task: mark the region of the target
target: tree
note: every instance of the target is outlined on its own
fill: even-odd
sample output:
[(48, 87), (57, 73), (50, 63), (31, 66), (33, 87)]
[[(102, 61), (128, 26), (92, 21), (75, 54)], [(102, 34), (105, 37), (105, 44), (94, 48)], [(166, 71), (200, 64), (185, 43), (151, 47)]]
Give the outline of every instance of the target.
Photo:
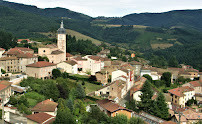
[(146, 112), (150, 112), (151, 108), (153, 105), (152, 106), (153, 102), (152, 98), (153, 94), (153, 91), (152, 91), (150, 82), (147, 80), (144, 84), (142, 90), (141, 88), (142, 95), (140, 95), (141, 100), (139, 104), (138, 105), (139, 109), (145, 111)]
[(2, 74), (5, 74), (7, 72), (5, 70), (1, 69)]
[(131, 99), (126, 105), (128, 109), (130, 109), (136, 112), (138, 112), (139, 109), (137, 109), (137, 102), (135, 100)]
[(55, 79), (59, 77), (61, 77), (61, 73), (59, 69), (53, 69), (52, 72), (52, 74)]
[(63, 78), (68, 78), (69, 76), (70, 75), (66, 72), (62, 73), (62, 75)]
[(81, 84), (78, 84), (76, 88), (76, 90), (75, 94), (76, 98), (81, 99), (85, 98), (86, 95), (84, 90)]
[(147, 74), (144, 74), (143, 77), (148, 78), (146, 79), (152, 83), (152, 81), (153, 81), (151, 76)]
[(66, 107), (62, 108), (64, 109), (59, 108), (57, 112), (56, 119), (54, 123), (55, 124), (76, 124), (76, 121), (70, 110)]
[(122, 59), (122, 61), (126, 62), (127, 60), (126, 56), (123, 56)]
[(137, 117), (136, 119), (136, 117), (132, 117), (132, 119), (131, 117), (128, 123), (129, 124), (145, 124), (145, 123), (142, 119)]
[(73, 103), (71, 99), (68, 99), (66, 104), (68, 108), (69, 108), (72, 113), (74, 108)]
[(167, 120), (169, 118), (169, 114), (167, 104), (165, 101), (165, 97), (164, 97), (163, 93), (160, 92), (158, 95), (158, 96), (156, 100), (155, 102), (154, 100), (155, 106), (154, 108), (156, 109), (152, 111), (156, 111), (154, 112), (155, 114), (154, 115), (163, 119)]
[(175, 56), (172, 56), (168, 62), (168, 65), (172, 67), (178, 67), (178, 62)]
[(169, 87), (171, 86), (171, 78), (172, 74), (169, 72), (164, 72), (161, 77), (161, 80), (164, 80), (166, 82), (166, 86)]
[(118, 115), (114, 117), (113, 117), (112, 121), (114, 121), (111, 123), (118, 124), (127, 124), (128, 121), (127, 116), (123, 115)]

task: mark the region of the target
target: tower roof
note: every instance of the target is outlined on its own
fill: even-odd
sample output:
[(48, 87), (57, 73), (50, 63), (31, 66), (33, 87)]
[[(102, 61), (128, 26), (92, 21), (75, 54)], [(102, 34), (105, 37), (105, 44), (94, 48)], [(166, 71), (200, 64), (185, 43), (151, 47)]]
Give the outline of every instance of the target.
[(61, 22), (61, 25), (59, 29), (58, 30), (58, 34), (66, 34), (66, 29), (64, 28), (63, 19)]

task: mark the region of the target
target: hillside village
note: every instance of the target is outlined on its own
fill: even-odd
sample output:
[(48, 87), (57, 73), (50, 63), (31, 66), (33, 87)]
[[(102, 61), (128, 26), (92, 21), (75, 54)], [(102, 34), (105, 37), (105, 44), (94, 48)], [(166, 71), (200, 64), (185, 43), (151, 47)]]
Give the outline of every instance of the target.
[[(144, 62), (132, 60), (124, 62), (115, 56), (109, 57), (110, 49), (103, 49), (95, 55), (75, 55), (66, 52), (66, 44), (68, 44), (68, 39), (66, 42), (66, 31), (62, 20), (60, 28), (57, 31), (57, 44), (48, 44), (38, 48), (38, 52), (36, 54), (33, 49), (24, 47), (16, 47), (6, 50), (0, 47), (0, 65), (1, 69), (0, 96), (3, 122), (8, 123), (22, 123), (33, 124), (37, 123), (41, 124), (58, 123), (59, 118), (62, 114), (65, 105), (67, 104), (68, 110), (72, 111), (76, 118), (74, 123), (82, 123), (81, 115), (86, 112), (92, 114), (93, 107), (98, 107), (101, 113), (110, 117), (115, 117), (121, 115), (125, 115), (129, 119), (134, 117), (143, 120), (138, 123), (165, 124), (172, 124), (177, 123), (186, 124), (202, 122), (202, 111), (201, 107), (202, 101), (202, 72), (189, 65), (182, 64), (178, 67), (159, 68), (151, 66)], [(163, 109), (168, 112), (164, 115), (150, 109), (155, 102), (157, 108), (166, 105)], [(21, 42), (26, 41), (31, 44), (38, 42), (27, 39), (19, 39), (17, 44), (24, 44)], [(162, 98), (162, 105), (158, 105), (158, 100)], [(146, 99), (152, 103), (146, 106), (147, 102)], [(38, 57), (47, 58), (42, 61)], [(130, 58), (135, 58), (134, 52)], [(72, 96), (72, 91), (78, 94)], [(55, 95), (57, 87), (57, 94), (61, 95)], [(146, 91), (151, 91), (150, 95)], [(64, 88), (67, 86), (68, 91)], [(71, 108), (72, 101), (74, 103)], [(34, 104), (29, 105), (34, 101)], [(73, 117), (69, 115), (69, 118)], [(67, 103), (64, 102), (66, 99)], [(44, 90), (39, 90), (41, 88)], [(75, 91), (70, 90), (75, 89)]]

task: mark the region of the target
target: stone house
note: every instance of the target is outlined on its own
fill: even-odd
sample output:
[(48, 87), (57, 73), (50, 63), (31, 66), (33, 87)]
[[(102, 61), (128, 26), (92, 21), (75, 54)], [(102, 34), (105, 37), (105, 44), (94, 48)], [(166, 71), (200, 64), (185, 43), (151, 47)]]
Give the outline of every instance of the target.
[(58, 103), (55, 102), (50, 99), (46, 99), (48, 100), (45, 100), (41, 102), (36, 105), (31, 109), (32, 113), (32, 114), (41, 113), (41, 112), (46, 113), (50, 115), (55, 116), (57, 115), (57, 109)]
[(26, 73), (28, 76), (37, 78), (44, 79), (51, 78), (52, 76), (52, 70), (55, 69), (56, 69), (56, 64), (51, 63), (44, 61), (40, 61), (35, 63), (34, 63), (26, 66)]
[(106, 99), (102, 100), (95, 101), (97, 102), (97, 106), (98, 106), (100, 110), (106, 114), (111, 117), (114, 117), (121, 114), (124, 115), (128, 116), (127, 117), (127, 118), (131, 118), (133, 116), (134, 112), (131, 110), (125, 108), (117, 104), (110, 100)]
[[(13, 83), (6, 81), (0, 81), (0, 101), (2, 102), (0, 102), (2, 106), (2, 103), (5, 104), (9, 101), (11, 94), (12, 96), (11, 89), (11, 84)], [(0, 107), (1, 109), (1, 105)]]
[(176, 104), (182, 107), (185, 107), (185, 103), (189, 100), (196, 97), (193, 96), (195, 96), (195, 92), (194, 89), (188, 86), (182, 86), (184, 87), (180, 87), (169, 90), (168, 91), (170, 94), (172, 100), (171, 101), (172, 104)]
[(57, 68), (60, 68), (64, 70), (62, 71), (73, 74), (77, 74), (78, 72), (78, 66), (76, 62), (72, 60), (68, 60), (70, 61), (65, 61), (57, 64)]
[(5, 56), (1, 58), (0, 61), (2, 68), (6, 70), (6, 72), (25, 72), (26, 70), (26, 65), (31, 64), (37, 62), (38, 62), (38, 57), (34, 55), (34, 50), (28, 48), (18, 47), (14, 47), (16, 48), (12, 48), (7, 51), (2, 55)]
[(202, 86), (200, 82), (198, 81), (193, 81), (189, 82), (185, 84), (181, 85), (184, 86), (188, 86), (194, 89), (196, 95), (197, 94), (201, 94), (202, 92), (202, 87), (200, 86)]
[(27, 124), (51, 124), (55, 121), (55, 117), (46, 113), (40, 112), (42, 113), (31, 114), (33, 115), (28, 115), (26, 116), (27, 120)]

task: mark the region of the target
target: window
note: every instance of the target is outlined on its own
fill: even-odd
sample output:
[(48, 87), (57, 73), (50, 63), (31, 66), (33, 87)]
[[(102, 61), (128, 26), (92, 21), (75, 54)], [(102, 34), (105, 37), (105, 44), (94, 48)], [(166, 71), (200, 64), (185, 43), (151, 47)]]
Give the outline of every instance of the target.
[(47, 51), (43, 50), (44, 53)]

